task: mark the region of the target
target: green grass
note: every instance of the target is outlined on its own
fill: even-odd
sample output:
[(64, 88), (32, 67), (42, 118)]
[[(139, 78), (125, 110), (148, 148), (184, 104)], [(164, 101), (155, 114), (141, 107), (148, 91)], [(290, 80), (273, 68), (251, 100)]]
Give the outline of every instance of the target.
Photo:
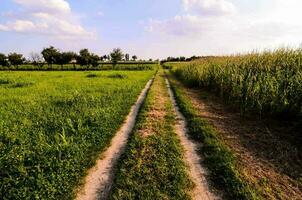
[(203, 59), (185, 64), (184, 63), (177, 65), (170, 64), (175, 67), (173, 70), (177, 76), (190, 85), (201, 87), (215, 93), (227, 102), (240, 108), (242, 113), (251, 112), (261, 115), (289, 116), (294, 117), (302, 115), (302, 48), (298, 49), (280, 49), (273, 51), (268, 51), (260, 53), (253, 53), (245, 55), (240, 55), (224, 57), (216, 57)]
[(204, 162), (209, 170), (210, 172), (210, 179), (218, 189), (223, 189), (228, 199), (248, 200), (253, 199), (260, 199), (260, 198), (256, 189), (252, 188), (241, 178), (240, 173), (237, 169), (236, 164), (236, 159), (233, 153), (218, 139), (217, 134), (218, 134), (211, 125), (210, 125), (204, 120), (198, 116), (198, 112), (196, 110), (193, 106), (188, 96), (184, 92), (184, 88), (174, 77), (170, 75), (169, 78), (171, 82), (171, 87), (175, 95), (180, 110), (184, 115), (186, 117), (187, 121), (188, 134), (195, 140), (203, 144), (200, 152), (199, 152), (202, 157), (204, 157)]
[[(98, 154), (104, 150), (119, 127), (144, 86), (154, 73), (154, 71), (141, 71), (137, 72), (123, 71), (107, 72), (0, 72), (0, 178), (0, 195), (2, 199), (10, 199), (14, 200), (25, 199), (72, 199), (74, 189), (81, 181), (87, 169), (94, 164)], [(95, 77), (87, 77), (93, 73)]]
[[(113, 190), (111, 195), (111, 199), (158, 199), (170, 199), (181, 200), (190, 199), (188, 192), (192, 187), (192, 182), (189, 180), (183, 160), (183, 150), (180, 144), (178, 137), (175, 133), (173, 127), (175, 123), (175, 116), (173, 112), (173, 108), (169, 98), (163, 77), (161, 77), (163, 71), (160, 71), (156, 78), (144, 104), (139, 114), (138, 120), (132, 133), (127, 147), (117, 168), (118, 169), (114, 184)], [(158, 110), (162, 105), (166, 113), (163, 119), (150, 116), (150, 112), (154, 112), (155, 106)], [(161, 105), (156, 97), (158, 95), (169, 100)], [(147, 136), (142, 135), (147, 131)]]

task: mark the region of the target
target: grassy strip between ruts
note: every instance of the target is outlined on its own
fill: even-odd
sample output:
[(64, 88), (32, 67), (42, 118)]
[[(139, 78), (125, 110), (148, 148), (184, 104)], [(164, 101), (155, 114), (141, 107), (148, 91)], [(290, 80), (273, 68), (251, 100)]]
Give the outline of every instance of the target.
[(159, 71), (151, 88), (144, 104), (140, 112), (137, 123), (131, 136), (125, 152), (122, 157), (117, 169), (118, 169), (110, 199), (190, 199), (189, 192), (193, 185), (192, 181), (188, 177), (187, 171), (183, 158), (183, 150), (173, 127), (175, 123), (175, 115), (173, 111), (173, 106), (169, 98), (165, 84), (162, 71)]
[(230, 199), (238, 199), (242, 200), (249, 199), (260, 199), (260, 198), (256, 190), (250, 187), (240, 176), (240, 172), (236, 168), (236, 159), (234, 155), (217, 137), (217, 133), (212, 126), (207, 123), (206, 121), (199, 117), (191, 102), (189, 98), (183, 91), (183, 86), (171, 75), (169, 75), (171, 86), (181, 112), (183, 113), (187, 120), (188, 134), (195, 140), (203, 144), (201, 151), (199, 153), (204, 157), (204, 161), (210, 172), (210, 180), (214, 183), (216, 187), (225, 189), (226, 197)]

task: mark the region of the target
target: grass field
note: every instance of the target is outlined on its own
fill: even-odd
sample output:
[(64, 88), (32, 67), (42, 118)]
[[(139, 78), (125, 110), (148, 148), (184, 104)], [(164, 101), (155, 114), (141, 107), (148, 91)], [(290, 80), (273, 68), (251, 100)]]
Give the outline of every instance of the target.
[(86, 170), (93, 165), (98, 154), (106, 147), (124, 119), (142, 89), (155, 71), (141, 71), (137, 72), (121, 71), (107, 72), (0, 72), (0, 167), (0, 196), (4, 199), (72, 199), (75, 186), (79, 184)]

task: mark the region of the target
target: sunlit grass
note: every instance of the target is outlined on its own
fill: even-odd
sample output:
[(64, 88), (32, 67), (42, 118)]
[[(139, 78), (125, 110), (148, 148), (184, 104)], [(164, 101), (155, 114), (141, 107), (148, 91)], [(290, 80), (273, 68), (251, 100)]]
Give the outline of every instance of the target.
[[(94, 162), (98, 153), (106, 147), (129, 111), (131, 106), (154, 72), (150, 71), (130, 72), (123, 71), (115, 72), (105, 71), (107, 72), (0, 72), (0, 178), (0, 196), (5, 199), (72, 199), (74, 187), (79, 183), (85, 172)], [(87, 75), (92, 73), (96, 75), (92, 78)], [(124, 78), (111, 78), (119, 76)]]

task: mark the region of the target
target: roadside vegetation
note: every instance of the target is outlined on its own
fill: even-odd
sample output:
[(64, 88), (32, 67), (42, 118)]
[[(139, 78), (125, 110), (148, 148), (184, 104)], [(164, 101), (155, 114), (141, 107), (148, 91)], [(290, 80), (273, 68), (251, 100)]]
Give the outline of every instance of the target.
[(93, 165), (98, 156), (106, 147), (123, 121), (137, 97), (147, 82), (153, 75), (155, 71), (141, 71), (135, 72), (127, 71), (111, 72), (104, 72), (0, 72), (0, 167), (0, 195), (2, 199), (73, 199), (73, 189), (80, 183), (87, 169)]
[(211, 177), (216, 186), (225, 188), (231, 199), (301, 199), (301, 160), (301, 150), (302, 102), (302, 49), (279, 49), (274, 51), (221, 57), (203, 57), (198, 60), (187, 62), (164, 62), (164, 67), (171, 70), (170, 79), (181, 109), (188, 121), (189, 131), (195, 139), (200, 141), (204, 146), (201, 154), (205, 156), (205, 161), (211, 173)]
[(203, 161), (209, 170), (210, 174), (210, 179), (219, 190), (224, 190), (225, 194), (228, 199), (243, 199), (241, 200), (259, 199), (257, 192), (254, 188), (251, 187), (241, 178), (240, 173), (237, 169), (236, 164), (236, 159), (234, 155), (225, 144), (222, 143), (218, 138), (216, 130), (206, 121), (199, 117), (198, 109), (197, 111), (192, 104), (190, 99), (184, 92), (185, 88), (183, 88), (179, 82), (170, 74), (169, 79), (171, 83), (171, 87), (175, 95), (176, 100), (181, 111), (187, 120), (188, 133), (192, 139), (202, 144), (202, 147), (199, 152), (200, 156), (204, 158), (204, 161)]
[(126, 151), (123, 155), (117, 168), (117, 172), (112, 191), (111, 199), (190, 199), (190, 190), (194, 186), (187, 173), (187, 169), (183, 160), (183, 150), (178, 137), (174, 131), (175, 117), (172, 103), (169, 98), (168, 93), (163, 76), (163, 72), (161, 69), (157, 75), (144, 104), (140, 111), (137, 123), (130, 137)]

